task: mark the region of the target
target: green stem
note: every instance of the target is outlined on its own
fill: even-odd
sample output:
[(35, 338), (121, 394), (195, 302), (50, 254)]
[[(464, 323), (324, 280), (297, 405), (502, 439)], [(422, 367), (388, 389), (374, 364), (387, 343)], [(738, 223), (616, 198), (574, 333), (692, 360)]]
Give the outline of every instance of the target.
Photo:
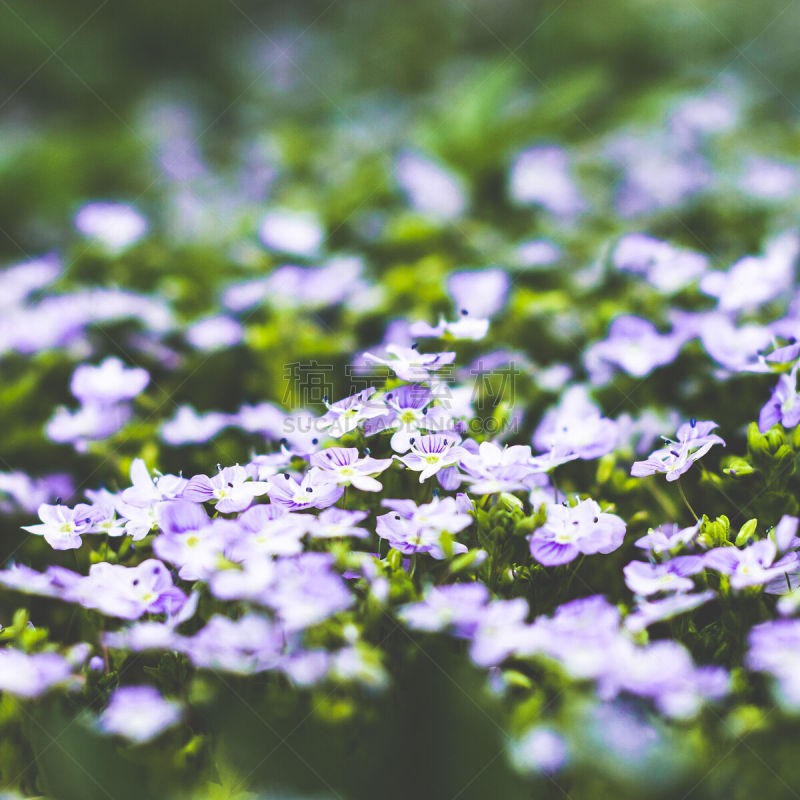
[(681, 496), (685, 504), (692, 515), (697, 522), (699, 518), (689, 502), (679, 478), (677, 481), (677, 485)]

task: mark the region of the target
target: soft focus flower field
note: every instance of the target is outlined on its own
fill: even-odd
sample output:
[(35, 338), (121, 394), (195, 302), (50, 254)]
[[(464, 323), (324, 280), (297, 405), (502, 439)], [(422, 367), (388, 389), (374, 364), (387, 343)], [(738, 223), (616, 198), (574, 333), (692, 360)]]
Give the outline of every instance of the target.
[(793, 798), (800, 794), (800, 390), (800, 92), (791, 75), (793, 4), (743, 9), (712, 3), (507, 3), (309, 4), (287, 11), (251, 3), (175, 3), (174, 12), (49, 4), (37, 10), (0, 0), (0, 702), (0, 784), (3, 798), (235, 800), (621, 798)]

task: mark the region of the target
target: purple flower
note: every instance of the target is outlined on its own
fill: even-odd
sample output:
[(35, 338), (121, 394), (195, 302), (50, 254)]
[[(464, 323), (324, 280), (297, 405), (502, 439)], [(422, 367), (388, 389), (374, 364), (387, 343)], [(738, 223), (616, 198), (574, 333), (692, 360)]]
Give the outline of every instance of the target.
[(329, 476), (332, 482), (341, 486), (351, 485), (362, 491), (377, 492), (383, 488), (381, 483), (372, 476), (380, 473), (392, 466), (392, 459), (375, 459), (368, 456), (360, 458), (357, 448), (330, 447), (314, 454), (310, 459), (310, 465), (319, 469)]
[(535, 639), (535, 629), (525, 622), (529, 612), (527, 601), (523, 597), (510, 600), (494, 600), (484, 607), (480, 620), (473, 635), (470, 650), (470, 656), (473, 662), (482, 668), (499, 664), (514, 653), (523, 654), (531, 650)]
[(122, 502), (129, 505), (142, 508), (151, 506), (161, 501), (174, 499), (179, 497), (189, 481), (179, 476), (171, 475), (161, 475), (155, 480), (151, 477), (143, 459), (138, 458), (133, 460), (130, 471), (131, 486), (123, 491), (121, 495)]
[(725, 446), (724, 440), (711, 432), (718, 426), (714, 421), (693, 421), (682, 424), (677, 431), (677, 440), (666, 447), (653, 451), (646, 460), (635, 462), (631, 469), (631, 476), (644, 477), (660, 472), (665, 473), (667, 481), (675, 481), (690, 468), (692, 464), (707, 453), (714, 444)]
[(179, 532), (162, 533), (153, 542), (153, 551), (158, 557), (179, 567), (179, 577), (185, 580), (193, 580), (208, 579), (218, 567), (225, 548), (239, 536), (239, 529), (235, 522), (218, 518), (209, 521), (204, 526)]
[(688, 576), (701, 572), (704, 566), (702, 556), (678, 556), (663, 564), (655, 564), (639, 561), (633, 561), (626, 565), (623, 570), (627, 586), (634, 594), (645, 597), (662, 592), (682, 592), (691, 591), (694, 587), (694, 583)]
[(617, 244), (613, 253), (612, 260), (617, 269), (642, 276), (655, 287), (663, 292), (670, 293), (678, 291), (703, 274), (708, 266), (708, 256), (675, 247), (668, 243), (640, 233), (625, 235)]
[(212, 479), (204, 475), (196, 475), (188, 482), (181, 496), (185, 499), (195, 503), (215, 502), (217, 511), (221, 513), (229, 513), (241, 511), (250, 506), (254, 498), (270, 491), (268, 482), (250, 480), (246, 469), (238, 465), (221, 469)]
[(746, 664), (750, 670), (771, 673), (778, 683), (780, 691), (780, 700), (794, 710), (800, 708), (800, 620), (776, 620), (763, 623), (752, 628), (749, 635), (749, 651), (746, 658)]
[(470, 446), (470, 442), (466, 443), (461, 461), (461, 466), (465, 472), (464, 478), (470, 485), (470, 492), (480, 495), (528, 489), (533, 471), (531, 464), (531, 451), (529, 446), (518, 445), (503, 447), (493, 442), (485, 441), (473, 450)]
[(120, 735), (137, 744), (149, 741), (168, 728), (176, 724), (181, 719), (181, 712), (178, 704), (164, 699), (155, 688), (148, 686), (129, 686), (118, 688), (113, 692), (108, 706), (98, 720), (99, 729), (108, 734)]
[(393, 450), (402, 453), (407, 451), (411, 445), (409, 439), (419, 437), (422, 430), (437, 430), (440, 420), (445, 429), (452, 429), (452, 422), (446, 414), (435, 415), (426, 414), (426, 408), (434, 398), (430, 389), (418, 384), (405, 384), (386, 393), (383, 398), (384, 408), (380, 415), (365, 420), (364, 435), (371, 436), (386, 430), (394, 430), (390, 443)]
[(800, 249), (800, 239), (794, 231), (787, 231), (768, 243), (764, 256), (747, 256), (734, 263), (727, 272), (717, 271), (707, 273), (700, 283), (701, 292), (718, 299), (718, 309), (725, 312), (755, 309), (790, 289), (794, 281), (795, 265)]
[(63, 407), (59, 407), (46, 425), (45, 432), (49, 439), (58, 443), (72, 443), (79, 452), (85, 452), (88, 442), (107, 438), (118, 432), (131, 417), (131, 409), (126, 403), (107, 406), (92, 403), (83, 406), (73, 413)]
[(419, 154), (408, 152), (400, 155), (396, 165), (396, 174), (397, 182), (406, 194), (412, 207), (422, 213), (441, 220), (450, 220), (459, 217), (466, 207), (466, 195), (460, 181), (442, 166)]
[(331, 404), (326, 404), (328, 412), (316, 421), (316, 425), (319, 430), (325, 431), (334, 438), (338, 438), (354, 430), (363, 422), (379, 416), (385, 412), (384, 406), (377, 402), (369, 402), (375, 392), (374, 388), (370, 387), (355, 394)]
[(461, 312), (461, 318), (450, 323), (441, 315), (438, 324), (434, 327), (423, 321), (413, 323), (408, 330), (412, 336), (423, 338), (449, 338), (459, 340), (468, 340), (477, 341), (483, 339), (489, 331), (489, 319), (470, 316), (468, 311), (465, 307)]
[(777, 384), (769, 400), (760, 411), (758, 423), (759, 429), (762, 433), (770, 429), (773, 425), (780, 423), (786, 428), (792, 428), (800, 424), (800, 395), (797, 391), (797, 372), (800, 364), (796, 364), (789, 374), (783, 374), (779, 376)]
[(419, 482), (423, 483), (426, 479), (436, 474), (441, 470), (458, 464), (467, 452), (460, 446), (460, 438), (452, 434), (437, 433), (423, 436), (411, 441), (411, 448), (408, 454), (396, 458), (404, 464), (407, 468), (420, 473)]
[(37, 512), (42, 523), (24, 527), (22, 529), (34, 534), (43, 536), (50, 546), (56, 550), (78, 549), (81, 545), (81, 534), (89, 533), (94, 521), (92, 507), (85, 504), (79, 504), (73, 508), (62, 505), (42, 504)]
[(729, 576), (731, 588), (740, 589), (751, 586), (760, 586), (796, 567), (798, 555), (790, 553), (775, 561), (778, 552), (775, 542), (770, 539), (758, 540), (744, 549), (728, 546), (715, 548), (705, 553), (705, 566)]
[(550, 145), (542, 145), (525, 150), (513, 164), (510, 177), (510, 193), (515, 201), (522, 204), (540, 205), (555, 216), (568, 219), (573, 218), (586, 209), (586, 203), (576, 187), (570, 174), (568, 155), (562, 148)]
[(557, 407), (550, 409), (543, 417), (533, 436), (532, 443), (540, 451), (551, 451), (555, 449), (564, 452), (575, 453), (580, 459), (595, 459), (610, 452), (616, 447), (619, 436), (617, 424), (613, 420), (603, 417), (599, 408), (590, 400), (587, 389), (583, 386), (573, 386), (564, 393)]
[(186, 329), (186, 340), (196, 349), (208, 352), (233, 347), (242, 341), (244, 334), (244, 330), (239, 322), (231, 317), (223, 315), (198, 320)]
[(343, 494), (343, 488), (336, 483), (323, 470), (313, 467), (300, 479), (288, 473), (280, 473), (269, 479), (269, 492), (271, 502), (282, 506), (293, 511), (314, 508), (323, 509), (336, 503)]
[(24, 697), (34, 697), (42, 694), (54, 685), (65, 682), (70, 675), (72, 669), (68, 660), (59, 654), (51, 652), (29, 654), (7, 647), (0, 650), (0, 691)]
[(488, 588), (481, 583), (460, 583), (447, 585), (430, 587), (421, 602), (405, 605), (398, 610), (398, 617), (409, 627), (416, 630), (432, 632), (452, 628), (455, 635), (465, 638), (471, 637), (483, 617), (483, 612), (489, 598)]
[(447, 352), (423, 354), (413, 347), (404, 347), (390, 344), (385, 347), (388, 356), (377, 356), (368, 352), (364, 353), (363, 357), (367, 362), (385, 365), (390, 369), (402, 380), (413, 382), (430, 379), (430, 373), (435, 372), (448, 365), (452, 364), (455, 359), (455, 352)]
[(564, 767), (568, 760), (569, 752), (567, 745), (563, 737), (548, 728), (538, 727), (529, 730), (511, 745), (510, 757), (513, 764), (519, 771), (549, 774), (555, 773)]
[(556, 566), (568, 563), (581, 554), (609, 553), (617, 549), (622, 543), (625, 533), (625, 523), (619, 516), (602, 511), (599, 505), (593, 499), (586, 499), (571, 507), (559, 504), (548, 504), (547, 509), (547, 519), (544, 525), (534, 531), (530, 539), (530, 550), (535, 559), (546, 566)]
[(74, 223), (77, 230), (87, 237), (97, 241), (114, 254), (120, 252), (137, 242), (147, 232), (147, 220), (131, 206), (122, 203), (94, 202), (82, 207), (75, 216)]
[(617, 366), (629, 374), (640, 378), (649, 374), (653, 369), (674, 362), (684, 342), (683, 338), (675, 334), (661, 334), (650, 321), (634, 316), (620, 316), (612, 322), (606, 339), (590, 346), (585, 353), (584, 362), (594, 384), (605, 383), (611, 378), (612, 367)]
[(504, 270), (495, 268), (470, 271), (462, 271), (451, 274), (447, 283), (447, 288), (455, 307), (460, 314), (465, 309), (469, 316), (479, 319), (487, 319), (499, 311), (505, 304), (511, 283), (509, 276)]
[(187, 599), (182, 591), (173, 585), (169, 571), (160, 561), (149, 559), (134, 567), (128, 567), (101, 562), (91, 565), (88, 577), (70, 578), (70, 585), (65, 587), (64, 598), (107, 615), (132, 620), (145, 614), (176, 613)]
[(213, 616), (202, 629), (192, 636), (181, 641), (179, 647), (197, 667), (245, 675), (252, 674), (275, 668), (279, 664), (285, 644), (285, 634), (281, 626), (258, 614), (249, 613), (235, 621), (219, 615)]
[(368, 515), (367, 511), (354, 510), (350, 511), (332, 507), (321, 512), (316, 518), (311, 521), (309, 532), (312, 538), (336, 538), (345, 537), (368, 538), (369, 534), (364, 528), (358, 527), (358, 523), (363, 521)]
[[(472, 516), (459, 510), (455, 499), (451, 497), (435, 498), (429, 503), (418, 506), (411, 500), (397, 500), (387, 499), (382, 501), (382, 506), (392, 509), (391, 513), (378, 516), (376, 531), (378, 536), (388, 541), (391, 547), (407, 555), (419, 552), (428, 552), (433, 558), (441, 559), (447, 557), (442, 542), (443, 534), (456, 534), (472, 523)], [(466, 546), (457, 542), (453, 542), (449, 544), (453, 553), (467, 552)]]
[(145, 369), (137, 367), (127, 369), (118, 358), (108, 357), (99, 366), (83, 365), (76, 368), (71, 380), (71, 393), (84, 404), (96, 404), (100, 406), (110, 406), (122, 400), (129, 400), (140, 394), (146, 387), (150, 380), (149, 374)]
[(289, 254), (312, 258), (318, 254), (323, 243), (324, 232), (316, 217), (309, 213), (299, 212), (283, 209), (277, 209), (266, 214), (261, 221), (259, 228), (259, 237), (264, 246), (271, 250), (280, 251)]
[(228, 415), (218, 412), (210, 412), (203, 414), (198, 414), (191, 406), (183, 405), (178, 408), (174, 417), (166, 422), (161, 426), (160, 435), (163, 441), (172, 446), (178, 446), (189, 444), (203, 443), (215, 437), (226, 427), (231, 424), (231, 419)]
[(665, 598), (653, 601), (641, 602), (637, 605), (636, 611), (627, 617), (625, 621), (625, 627), (633, 633), (638, 633), (655, 623), (667, 620), (679, 615), (693, 610), (715, 598), (715, 593), (710, 590), (704, 592), (685, 594), (681, 593), (672, 595)]
[(681, 529), (677, 524), (665, 524), (653, 529), (634, 543), (638, 547), (648, 550), (658, 556), (694, 542), (702, 523), (701, 519), (693, 526)]

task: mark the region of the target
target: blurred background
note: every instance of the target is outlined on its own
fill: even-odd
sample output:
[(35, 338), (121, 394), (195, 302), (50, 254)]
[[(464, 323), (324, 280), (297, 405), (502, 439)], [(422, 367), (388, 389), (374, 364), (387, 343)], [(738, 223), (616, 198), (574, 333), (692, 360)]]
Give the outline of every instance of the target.
[[(354, 352), (380, 343), (390, 321), (453, 315), (445, 281), (454, 270), (502, 267), (514, 279), (505, 313), (492, 323), (493, 340), (541, 367), (568, 365), (581, 380), (581, 354), (623, 310), (667, 324), (662, 294), (592, 277), (620, 234), (641, 230), (704, 253), (717, 268), (762, 249), (766, 238), (796, 224), (800, 203), (799, 3), (783, 0), (435, 0), (206, 1), (0, 0), (0, 265), (7, 267), (42, 259), (47, 277), (14, 295), (11, 271), (0, 272), (0, 523), (4, 552), (39, 567), (62, 558), (20, 531), (44, 500), (76, 501), (87, 488), (124, 486), (132, 458), (142, 456), (162, 470), (194, 474), (277, 446), (266, 422), (243, 423), (242, 404), (295, 405), (288, 366), (316, 359), (335, 366), (337, 398), (349, 388), (342, 376)], [(224, 732), (216, 769), (232, 785), (281, 783), (321, 797), (331, 783), (351, 797), (373, 798), (375, 781), (391, 776), (383, 795), (448, 798), (462, 785), (463, 765), (496, 747), (499, 757), (462, 797), (527, 797), (531, 786), (508, 770), (485, 710), (470, 706), (425, 663), (397, 676), (399, 689), (371, 707), (370, 734), (349, 718), (351, 698), (332, 698), (298, 746), (326, 778), (319, 781), (285, 750), (263, 765), (264, 728), (224, 699), (201, 725)], [(676, 787), (661, 776), (678, 774), (680, 796), (700, 780), (684, 741), (659, 728), (653, 747), (636, 750), (638, 717), (622, 708), (612, 722), (618, 738), (592, 734), (596, 708), (571, 708), (589, 763), (602, 745), (610, 747), (611, 778), (587, 769), (575, 777), (575, 797), (669, 797)], [(724, 403), (731, 386), (684, 379), (706, 356), (697, 345), (647, 383), (626, 376), (597, 392), (605, 410), (616, 415), (642, 408), (680, 408), (738, 431), (738, 408), (758, 408), (768, 383), (741, 382), (736, 409)], [(147, 368), (152, 380), (123, 429), (94, 437), (47, 428), (58, 406), (76, 407), (69, 382), (76, 365), (108, 356)], [(741, 779), (734, 756), (706, 752), (700, 796), (784, 796), (780, 772), (794, 760), (793, 739), (750, 740), (747, 780)], [(135, 757), (123, 773), (109, 746), (75, 736), (68, 751), (119, 786), (120, 797), (162, 797), (159, 786), (139, 790)], [(94, 797), (84, 778), (52, 748), (40, 766), (65, 798)], [(533, 385), (530, 368), (517, 386), (516, 404), (531, 422), (554, 402), (563, 383)], [(109, 237), (76, 214), (97, 201), (134, 208)], [(281, 730), (290, 730), (309, 710), (259, 693), (251, 702)], [(0, 748), (0, 767), (31, 758), (8, 737)], [(49, 609), (49, 626), (78, 641), (65, 609)], [(263, 225), (270, 211), (298, 215), (274, 238)], [(545, 181), (530, 179), (521, 155), (536, 147)], [(175, 792), (194, 768), (193, 753), (180, 753), (182, 771), (171, 772)], [(75, 709), (42, 710), (42, 732)], [(478, 676), (465, 666), (460, 681), (478, 696)], [(537, 796), (562, 796), (561, 788), (541, 779)], [(329, 752), (331, 723), (350, 723)], [(49, 750), (45, 733), (27, 731), (35, 749)], [(711, 306), (695, 291), (683, 304), (692, 310)], [(20, 598), (0, 596), (0, 609), (7, 617)], [(361, 775), (342, 767), (348, 757), (368, 766)], [(431, 712), (421, 739), (415, 708)], [(26, 484), (17, 471), (43, 483)]]

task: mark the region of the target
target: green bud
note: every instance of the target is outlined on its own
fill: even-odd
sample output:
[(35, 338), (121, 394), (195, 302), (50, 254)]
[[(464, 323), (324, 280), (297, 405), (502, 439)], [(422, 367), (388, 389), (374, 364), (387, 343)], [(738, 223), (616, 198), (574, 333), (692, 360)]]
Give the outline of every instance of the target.
[(755, 469), (746, 459), (739, 457), (734, 457), (727, 460), (723, 470), (732, 477), (744, 477), (753, 473)]
[(386, 558), (387, 563), (393, 572), (402, 569), (403, 555), (400, 551), (391, 548)]
[(698, 536), (698, 541), (703, 547), (710, 548), (722, 546), (729, 544), (730, 523), (727, 517), (723, 515), (713, 521), (705, 520)]
[(612, 475), (614, 467), (616, 463), (616, 457), (612, 452), (603, 456), (599, 461), (596, 474), (596, 482), (601, 485), (609, 481)]
[(465, 553), (461, 554), (452, 560), (448, 571), (451, 576), (459, 573), (468, 571), (479, 566), (484, 563), (487, 557), (486, 551), (482, 549), (473, 549)]
[(735, 540), (736, 546), (745, 546), (749, 541), (755, 537), (755, 533), (757, 526), (757, 518), (752, 518), (743, 524), (738, 533)]

